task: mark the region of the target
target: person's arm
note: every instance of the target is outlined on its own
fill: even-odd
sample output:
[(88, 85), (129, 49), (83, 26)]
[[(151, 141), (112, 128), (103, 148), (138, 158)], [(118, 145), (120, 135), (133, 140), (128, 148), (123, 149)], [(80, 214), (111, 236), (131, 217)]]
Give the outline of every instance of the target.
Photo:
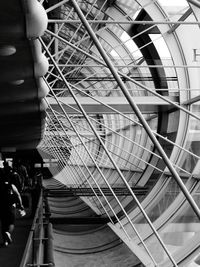
[(14, 193), (16, 196), (18, 202), (19, 208), (20, 210), (24, 210), (23, 204), (22, 203), (22, 199), (20, 194), (17, 188), (14, 184), (10, 185), (12, 186), (12, 189)]

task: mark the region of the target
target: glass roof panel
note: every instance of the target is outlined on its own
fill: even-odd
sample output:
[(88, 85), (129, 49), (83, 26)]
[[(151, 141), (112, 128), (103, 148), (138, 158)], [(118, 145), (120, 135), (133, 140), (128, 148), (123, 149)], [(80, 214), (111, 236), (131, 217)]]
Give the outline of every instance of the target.
[(184, 7), (188, 6), (188, 4), (186, 0), (158, 0), (158, 2), (163, 6), (175, 7), (174, 6)]
[(186, 11), (189, 7), (188, 2), (185, 0), (175, 0), (177, 1), (171, 0), (158, 0), (158, 2), (162, 7), (171, 19), (175, 19), (175, 17), (179, 17), (186, 12)]
[(159, 54), (161, 58), (171, 58), (169, 51), (165, 42), (161, 35), (162, 34), (151, 34), (149, 35), (155, 46), (157, 51)]

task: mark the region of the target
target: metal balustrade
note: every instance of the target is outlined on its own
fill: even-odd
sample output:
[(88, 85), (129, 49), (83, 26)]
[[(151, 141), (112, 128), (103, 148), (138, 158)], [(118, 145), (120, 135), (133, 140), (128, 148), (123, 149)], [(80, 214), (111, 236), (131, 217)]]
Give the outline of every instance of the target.
[(44, 201), (44, 198), (42, 190), (41, 191), (37, 207), (35, 214), (30, 232), (28, 239), (22, 259), (20, 266), (21, 267), (36, 266), (40, 267), (45, 266), (55, 266), (54, 261), (53, 255), (52, 226), (50, 222), (49, 224), (49, 211), (47, 206), (47, 202)]

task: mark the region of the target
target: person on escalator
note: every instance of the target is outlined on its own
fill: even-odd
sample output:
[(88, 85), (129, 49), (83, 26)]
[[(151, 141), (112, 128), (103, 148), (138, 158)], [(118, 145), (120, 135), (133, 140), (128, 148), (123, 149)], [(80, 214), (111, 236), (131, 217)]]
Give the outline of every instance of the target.
[(24, 189), (26, 188), (30, 188), (31, 186), (31, 180), (28, 174), (27, 168), (26, 167), (19, 158), (17, 161), (15, 161), (13, 165), (15, 172), (17, 172), (19, 175), (21, 182), (22, 191), (26, 190)]
[(14, 229), (15, 220), (16, 216), (16, 208), (20, 210), (22, 216), (25, 215), (24, 207), (23, 206), (21, 196), (18, 190), (14, 184), (12, 184), (1, 169), (0, 172), (0, 211), (1, 231), (4, 246), (8, 246), (11, 242), (12, 244), (12, 239), (11, 235)]
[(22, 181), (20, 176), (17, 172), (15, 164), (12, 169), (11, 165), (10, 167), (7, 161), (4, 161), (3, 164), (3, 170), (5, 177), (7, 177), (11, 183), (15, 185), (20, 193), (22, 192)]

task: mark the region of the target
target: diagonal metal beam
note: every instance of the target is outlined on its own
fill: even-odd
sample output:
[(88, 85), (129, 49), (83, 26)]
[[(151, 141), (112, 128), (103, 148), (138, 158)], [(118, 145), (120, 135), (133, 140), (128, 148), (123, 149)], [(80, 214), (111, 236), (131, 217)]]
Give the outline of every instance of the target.
[(53, 5), (50, 7), (46, 9), (46, 13), (50, 12), (55, 9), (61, 6), (69, 1), (70, 0), (63, 0), (59, 2), (58, 3)]
[[(128, 81), (132, 82), (140, 88), (145, 90), (162, 99), (174, 106), (176, 108), (182, 111), (198, 120), (200, 120), (200, 117), (193, 113), (189, 110), (184, 107), (185, 106), (179, 105), (177, 104), (169, 100), (169, 99), (153, 90), (150, 88), (149, 88), (140, 82), (139, 82), (125, 74), (119, 71), (117, 71), (118, 75), (120, 75)], [(108, 67), (104, 61), (86, 52), (82, 49), (69, 42), (63, 38), (58, 35), (56, 35), (52, 32), (48, 30), (46, 30), (46, 32), (53, 36), (57, 38), (71, 47), (77, 50), (78, 51), (83, 53), (96, 62), (97, 62), (103, 66), (107, 66)], [(93, 33), (95, 37), (97, 36)], [(199, 25), (199, 22), (198, 23)], [(97, 40), (98, 42), (98, 39)], [(196, 66), (195, 67), (196, 69)]]
[[(181, 17), (178, 21), (182, 21), (181, 22), (186, 20), (192, 12), (192, 10), (190, 7)], [(172, 28), (167, 32), (170, 33), (171, 33), (175, 31), (181, 24), (176, 24), (172, 26)]]
[[(75, 0), (70, 0), (73, 4), (74, 8), (83, 24), (88, 32), (90, 36), (93, 40), (96, 47), (113, 75), (127, 100), (135, 113), (152, 141), (160, 154), (162, 156), (163, 160), (174, 178), (194, 211), (199, 219), (200, 219), (200, 211), (196, 203), (190, 194), (188, 190), (181, 179), (164, 151), (159, 142), (156, 138), (144, 117), (143, 116), (138, 107), (135, 103), (126, 86), (120, 77), (117, 71), (109, 58), (102, 47), (97, 37), (93, 31), (91, 27), (84, 16), (79, 6)], [(148, 217), (147, 215), (146, 218), (149, 224), (153, 229), (156, 235), (156, 232), (151, 222)], [(162, 241), (158, 235), (157, 236), (157, 237), (161, 243), (162, 244), (164, 245)], [(171, 256), (171, 255), (166, 251), (166, 252), (172, 261)]]
[[(76, 12), (83, 24), (91, 38), (92, 38), (95, 45), (101, 55), (117, 82), (127, 100), (146, 131), (152, 141), (163, 159), (166, 165), (169, 169), (187, 199), (200, 220), (200, 211), (194, 200), (190, 194), (176, 171), (173, 166), (160, 144), (152, 132), (150, 127), (137, 106), (133, 100), (129, 92), (114, 66), (104, 50), (101, 45), (97, 37), (93, 31), (91, 27), (84, 16), (76, 0), (71, 0), (72, 3)], [(172, 257), (171, 254), (164, 244), (162, 240), (151, 221), (139, 202), (134, 193), (132, 195), (144, 217), (160, 243), (166, 253), (173, 264), (176, 266), (176, 263)], [(121, 174), (120, 170), (111, 157), (109, 157), (111, 161), (120, 173)], [(123, 179), (123, 174), (122, 178), (126, 186), (131, 190), (130, 186), (126, 180), (127, 179)], [(105, 145), (104, 148), (107, 152)], [(106, 154), (109, 155), (109, 153)]]
[(196, 0), (188, 0), (188, 2), (199, 8), (200, 8), (200, 1)]
[[(104, 141), (100, 138), (97, 132), (95, 127), (90, 120), (87, 114), (82, 107), (72, 89), (67, 81), (64, 76), (62, 72), (57, 65), (55, 61), (51, 55), (48, 49), (41, 38), (39, 38), (39, 39), (43, 46), (46, 52), (52, 61), (56, 69), (63, 80), (66, 86), (71, 94), (74, 98), (80, 110), (84, 116), (88, 124), (94, 133), (104, 150), (110, 161), (111, 162), (121, 178), (124, 182), (124, 183), (131, 192), (131, 194), (141, 211), (144, 216), (148, 222), (150, 224), (153, 231), (158, 237), (158, 238), (163, 245), (162, 245), (164, 250), (167, 250), (166, 249), (162, 241), (158, 235), (154, 227), (148, 217), (145, 211), (139, 201), (135, 195), (132, 191), (130, 186), (124, 177), (119, 167), (115, 162), (109, 151), (105, 145)], [(80, 135), (76, 130), (74, 126), (71, 122), (68, 117), (70, 117), (68, 115), (63, 108), (61, 104), (60, 106), (62, 110), (62, 111), (66, 117), (69, 121), (71, 126), (77, 133), (77, 135), (81, 141), (85, 149), (98, 170), (107, 186), (109, 187), (112, 192), (114, 197), (127, 219), (146, 251), (154, 263), (155, 264), (156, 264), (144, 241), (142, 239), (130, 218), (127, 213), (121, 202), (112, 189), (108, 181), (103, 174), (100, 168), (96, 163), (95, 159), (94, 158), (91, 154), (88, 149), (85, 145)], [(120, 225), (128, 238), (130, 238), (128, 234), (123, 225), (117, 216), (116, 217)], [(52, 94), (56, 99), (56, 96), (52, 89), (50, 90)], [(109, 201), (108, 203), (107, 201), (108, 205), (110, 205)]]

